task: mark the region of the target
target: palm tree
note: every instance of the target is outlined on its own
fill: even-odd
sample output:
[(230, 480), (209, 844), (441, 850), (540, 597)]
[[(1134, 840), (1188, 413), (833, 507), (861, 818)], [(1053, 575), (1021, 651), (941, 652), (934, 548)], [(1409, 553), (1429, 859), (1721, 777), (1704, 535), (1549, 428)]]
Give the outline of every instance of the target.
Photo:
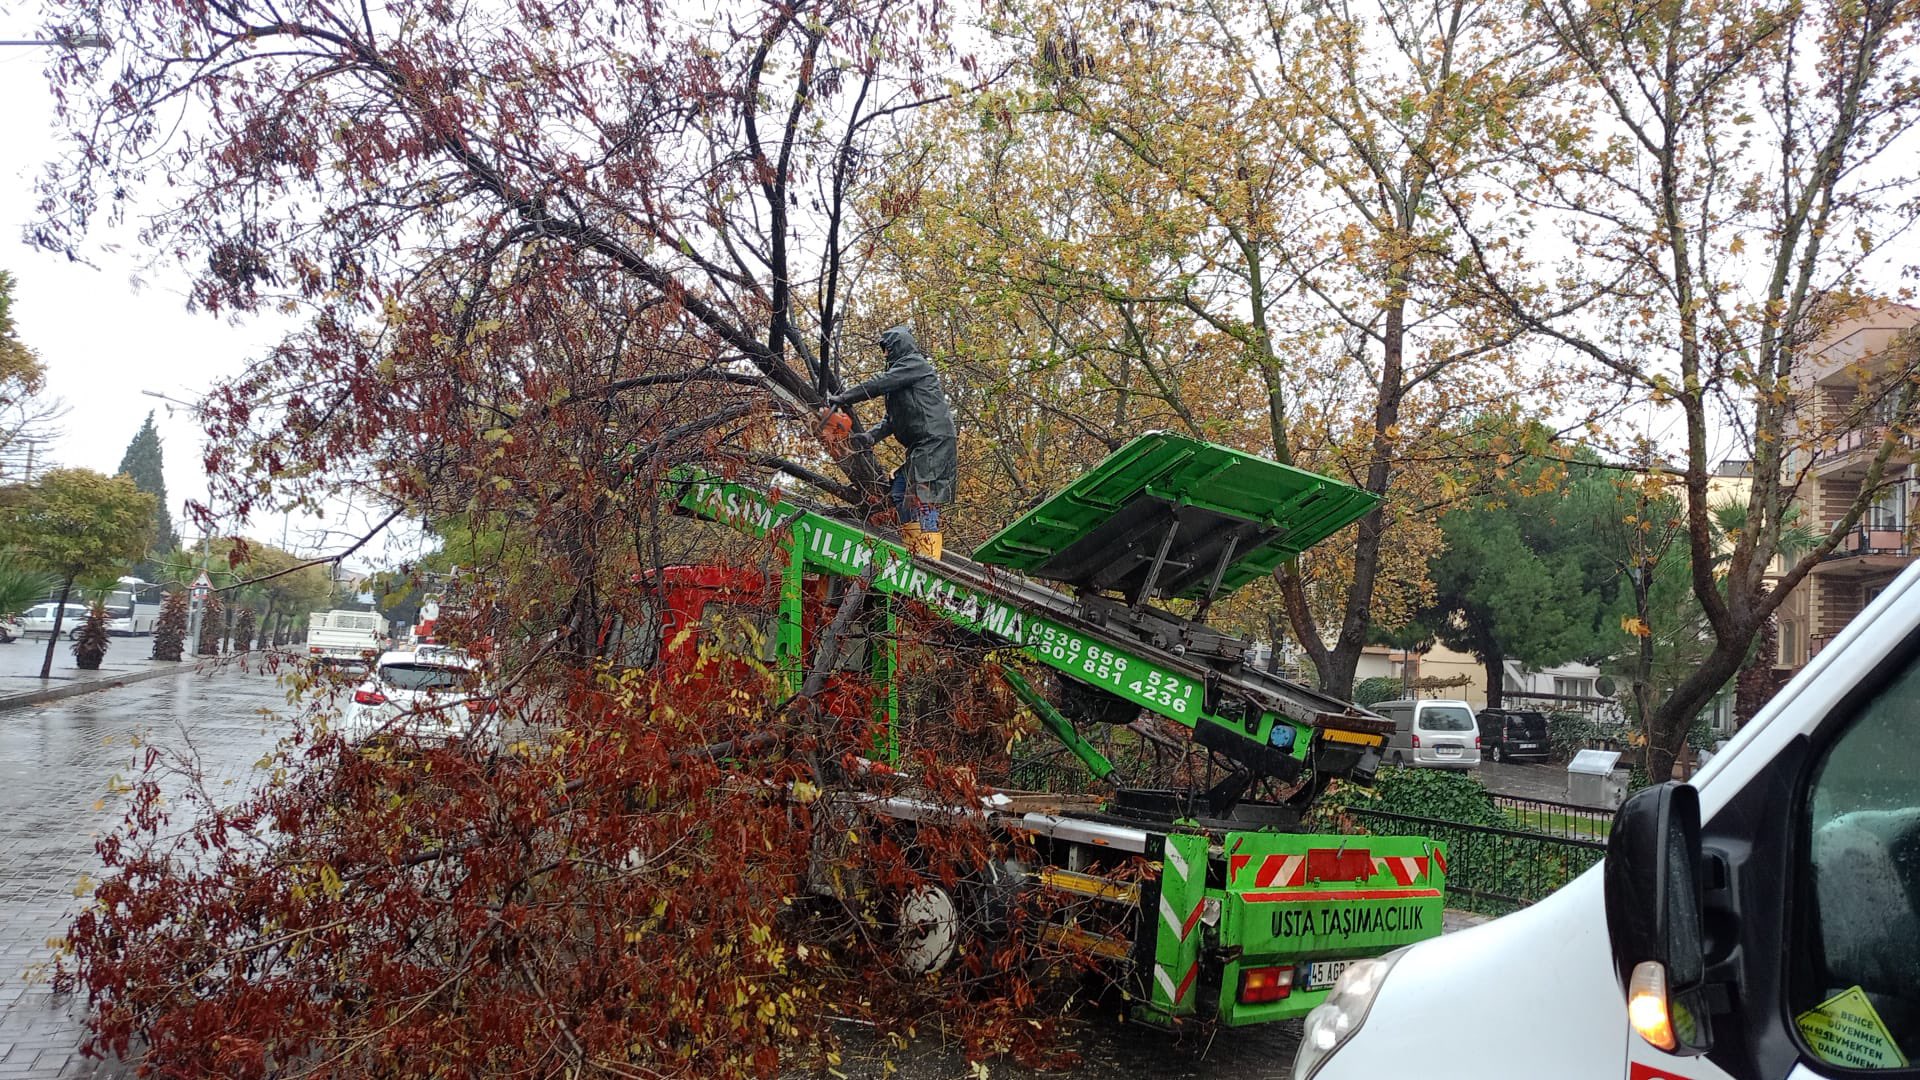
[[(1806, 523), (1799, 504), (1787, 508), (1780, 516), (1779, 537), (1775, 548), (1778, 560), (1790, 566), (1816, 547), (1823, 537), (1819, 531)], [(1718, 553), (1715, 563), (1724, 562), (1731, 554), (1732, 548), (1746, 527), (1748, 519), (1748, 506), (1745, 501), (1736, 499), (1710, 506), (1710, 512)]]
[(91, 603), (89, 614), (77, 629), (72, 648), (77, 668), (84, 670), (98, 670), (110, 645), (108, 626), (110, 616), (106, 606), (106, 600), (118, 585), (117, 577), (100, 576), (87, 579), (82, 584), (82, 593)]
[(33, 605), (42, 601), (58, 583), (53, 575), (31, 568), (11, 555), (0, 554), (0, 618), (12, 618)]

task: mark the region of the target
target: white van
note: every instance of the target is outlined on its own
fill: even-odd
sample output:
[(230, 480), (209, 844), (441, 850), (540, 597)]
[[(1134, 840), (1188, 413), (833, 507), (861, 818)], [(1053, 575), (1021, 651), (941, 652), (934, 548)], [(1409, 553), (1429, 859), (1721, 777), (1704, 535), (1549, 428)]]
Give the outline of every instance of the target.
[(1431, 699), (1406, 699), (1380, 703), (1369, 707), (1371, 711), (1394, 721), (1396, 726), (1385, 749), (1385, 763), (1406, 766), (1448, 768), (1468, 768), (1479, 764), (1481, 745), (1478, 724), (1471, 706), (1463, 700)]
[[(1667, 784), (1637, 792), (1616, 815), (1605, 860), (1552, 896), (1511, 916), (1348, 967), (1329, 998), (1309, 1015), (1293, 1072), (1295, 1080), (1347, 1080), (1393, 1076), (1599, 1080), (1920, 1078), (1920, 673), (1920, 564), (1893, 582), (1687, 785)], [(1459, 1023), (1462, 998), (1484, 1002), (1498, 1029)]]
[[(19, 616), (18, 621), (24, 633), (30, 635), (48, 636), (53, 633), (56, 614), (62, 606), (57, 602), (40, 603), (29, 608)], [(59, 620), (61, 632), (71, 639), (77, 640), (81, 626), (91, 613), (87, 605), (79, 603), (67, 603)]]

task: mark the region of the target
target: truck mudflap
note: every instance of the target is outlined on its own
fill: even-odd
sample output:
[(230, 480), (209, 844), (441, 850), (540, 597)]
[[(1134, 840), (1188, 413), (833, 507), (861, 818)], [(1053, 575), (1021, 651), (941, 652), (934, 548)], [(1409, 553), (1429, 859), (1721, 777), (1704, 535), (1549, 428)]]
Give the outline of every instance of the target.
[(1142, 974), (1137, 1019), (1169, 1026), (1212, 1010), (1223, 1025), (1241, 1026), (1301, 1016), (1323, 1000), (1347, 961), (1379, 955), (1441, 933), (1447, 861), (1444, 845), (1420, 838), (1232, 832), (1212, 846), (1206, 836), (1175, 834), (1165, 837), (1157, 889), (1144, 890), (1141, 922), (1151, 935), (1151, 968)]

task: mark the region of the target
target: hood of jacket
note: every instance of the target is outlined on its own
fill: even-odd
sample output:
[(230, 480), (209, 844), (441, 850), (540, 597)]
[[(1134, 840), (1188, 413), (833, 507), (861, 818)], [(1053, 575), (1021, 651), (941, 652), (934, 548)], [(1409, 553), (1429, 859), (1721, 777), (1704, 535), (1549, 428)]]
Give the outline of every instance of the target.
[(921, 353), (913, 333), (907, 325), (901, 324), (884, 331), (880, 336), (880, 342), (885, 349), (888, 367), (896, 366), (910, 357)]

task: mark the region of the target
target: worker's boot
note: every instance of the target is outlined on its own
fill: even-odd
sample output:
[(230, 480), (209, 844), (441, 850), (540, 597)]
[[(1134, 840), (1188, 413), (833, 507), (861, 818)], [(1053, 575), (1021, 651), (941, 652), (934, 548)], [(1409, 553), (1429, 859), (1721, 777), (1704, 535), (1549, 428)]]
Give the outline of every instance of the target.
[(941, 534), (937, 531), (927, 531), (917, 522), (906, 522), (901, 527), (902, 539), (909, 553), (915, 556), (937, 561), (941, 558), (942, 544)]

